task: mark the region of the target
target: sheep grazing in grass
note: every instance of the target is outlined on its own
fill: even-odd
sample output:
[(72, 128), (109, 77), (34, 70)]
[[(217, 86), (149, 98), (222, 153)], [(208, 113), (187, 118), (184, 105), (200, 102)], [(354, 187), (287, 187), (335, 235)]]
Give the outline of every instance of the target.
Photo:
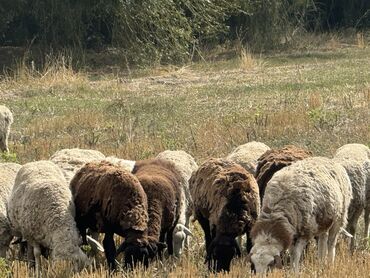
[(21, 167), (21, 165), (14, 163), (0, 163), (0, 257), (6, 258), (6, 252), (13, 237), (10, 228), (10, 226), (7, 214), (7, 205), (8, 199), (13, 188), (16, 176), (18, 171)]
[(189, 180), (193, 172), (197, 170), (198, 166), (193, 157), (189, 154), (184, 151), (175, 151), (167, 150), (158, 154), (156, 158), (173, 162), (178, 170), (182, 176), (184, 180), (184, 184), (182, 184), (181, 205), (180, 217), (177, 224), (173, 234), (173, 240), (174, 254), (176, 257), (180, 257), (183, 251), (184, 247), (188, 247), (188, 237), (192, 235), (190, 228), (190, 218), (192, 211), (191, 207), (192, 205), (192, 201), (189, 189)]
[(240, 145), (227, 156), (226, 159), (233, 161), (239, 164), (252, 174), (255, 175), (256, 170), (257, 166), (257, 161), (260, 156), (264, 153), (271, 149), (268, 146), (263, 143), (254, 141), (252, 141), (242, 145)]
[(113, 237), (116, 233), (126, 239), (118, 249), (125, 252), (125, 265), (129, 267), (141, 262), (146, 266), (150, 257), (154, 256), (154, 250), (158, 246), (151, 246), (148, 241), (147, 234), (148, 217), (147, 206), (147, 198), (145, 193), (137, 178), (129, 172), (117, 165), (105, 161), (88, 163), (79, 170), (71, 181), (71, 188), (73, 195), (76, 208), (76, 218), (77, 226), (82, 236), (84, 241), (86, 241), (86, 229), (105, 234), (103, 242), (107, 262), (111, 270), (116, 268), (115, 258), (117, 254)]
[(327, 158), (317, 157), (312, 157), (294, 163), (275, 173), (267, 185), (260, 215), (251, 232), (253, 247), (249, 255), (254, 270), (258, 273), (264, 273), (270, 268), (282, 266), (280, 254), (289, 248), (292, 257), (290, 262), (297, 273), (299, 269), (299, 260), (308, 240), (316, 236), (318, 237), (318, 255), (322, 262), (328, 254), (329, 261), (333, 263), (335, 256), (335, 248), (338, 236), (347, 224), (347, 211), (352, 197), (350, 180), (344, 168), (339, 164)]
[(4, 105), (0, 105), (0, 150), (3, 152), (9, 152), (8, 143), (8, 139), (10, 131), (10, 128), (13, 122), (13, 115), (11, 111), (5, 106)]
[(149, 160), (137, 161), (134, 168), (133, 173), (139, 180), (147, 196), (148, 202), (148, 215), (149, 219), (148, 224), (148, 238), (152, 245), (157, 245), (156, 254), (161, 255), (161, 251), (165, 247), (164, 240), (167, 244), (167, 250), (169, 255), (173, 255), (173, 234), (182, 209), (181, 206), (181, 194), (182, 186), (185, 182), (184, 178), (173, 163), (165, 160), (157, 159), (147, 159)]
[(370, 206), (370, 150), (367, 146), (359, 144), (348, 144), (339, 148), (334, 155), (334, 160), (343, 166), (346, 170), (351, 182), (352, 188), (353, 198), (349, 207), (347, 231), (353, 235), (351, 242), (351, 250), (355, 250), (356, 236), (356, 229), (358, 220), (364, 209), (365, 211), (364, 215), (365, 225), (365, 237), (368, 237)]
[(74, 148), (72, 149), (63, 149), (58, 151), (51, 156), (50, 159), (52, 161), (60, 167), (67, 181), (70, 182), (76, 172), (85, 164), (92, 161), (97, 160), (101, 160), (105, 158), (104, 154), (98, 151), (94, 150)]
[(219, 271), (229, 271), (231, 260), (236, 256), (240, 256), (240, 250), (235, 238), (240, 235), (247, 233), (248, 239), (250, 241), (249, 233), (258, 216), (260, 208), (260, 201), (258, 187), (254, 177), (242, 167), (234, 162), (223, 159), (209, 159), (201, 165), (198, 170), (194, 172), (190, 180), (190, 190), (193, 200), (194, 212), (193, 216), (200, 224), (204, 232), (206, 244), (207, 257), (206, 258), (210, 270)]
[(255, 175), (259, 188), (260, 197), (262, 202), (265, 191), (266, 186), (269, 181), (275, 173), (285, 167), (290, 165), (295, 162), (311, 156), (313, 155), (310, 151), (292, 145), (288, 145), (280, 149), (272, 149), (267, 151), (258, 158), (258, 162), (256, 171)]
[(49, 161), (39, 161), (25, 164), (18, 172), (13, 189), (10, 196), (8, 204), (8, 215), (13, 236), (16, 236), (27, 241), (28, 245), (28, 258), (30, 262), (35, 260), (37, 271), (40, 271), (40, 257), (42, 249), (50, 250), (50, 256), (52, 260), (61, 260), (72, 261), (75, 267), (79, 269), (88, 263), (87, 257), (79, 247), (81, 242), (74, 218), (75, 210), (70, 189), (62, 172), (58, 166)]

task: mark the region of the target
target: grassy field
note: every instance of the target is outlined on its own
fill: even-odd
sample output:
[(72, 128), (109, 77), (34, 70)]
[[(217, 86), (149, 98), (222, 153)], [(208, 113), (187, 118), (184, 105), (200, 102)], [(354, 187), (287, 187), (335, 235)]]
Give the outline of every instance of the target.
[[(69, 59), (61, 57), (40, 71), (34, 71), (23, 65), (12, 75), (3, 76), (0, 80), (0, 102), (6, 104), (13, 111), (15, 118), (11, 135), (10, 156), (3, 155), (4, 160), (16, 160), (22, 163), (48, 158), (58, 149), (76, 147), (97, 149), (105, 154), (136, 160), (154, 156), (165, 149), (182, 149), (193, 155), (200, 164), (206, 158), (224, 156), (236, 146), (252, 140), (262, 141), (271, 147), (278, 147), (288, 144), (304, 146), (317, 155), (329, 156), (341, 145), (354, 142), (370, 145), (370, 50), (365, 41), (357, 40), (344, 44), (332, 37), (317, 48), (254, 56), (244, 50), (239, 51), (237, 57), (228, 59), (210, 59), (181, 67), (168, 66), (151, 69), (109, 73), (71, 70)], [(138, 270), (133, 273), (123, 273), (128, 277), (191, 277), (208, 276), (204, 263), (204, 250), (201, 231), (198, 226), (193, 226), (196, 234), (189, 251), (179, 262), (171, 259), (155, 263), (145, 272)], [(301, 277), (368, 277), (370, 270), (370, 252), (362, 246), (351, 257), (344, 247), (339, 252), (334, 266), (319, 267), (312, 251), (303, 264)], [(243, 258), (234, 262), (231, 273), (219, 277), (248, 277), (249, 266)], [(0, 269), (8, 269), (16, 277), (23, 277), (32, 274), (23, 263), (9, 262), (8, 266), (0, 264)], [(69, 277), (69, 267), (44, 268), (49, 277)], [(77, 277), (104, 277), (109, 274), (103, 269), (80, 273)], [(294, 276), (288, 271), (273, 272), (272, 277)]]

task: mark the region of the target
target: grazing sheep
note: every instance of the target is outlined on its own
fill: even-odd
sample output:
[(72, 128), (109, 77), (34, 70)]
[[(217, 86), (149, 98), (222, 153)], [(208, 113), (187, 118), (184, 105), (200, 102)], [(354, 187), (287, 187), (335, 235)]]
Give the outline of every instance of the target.
[(260, 203), (258, 187), (254, 177), (242, 167), (234, 162), (223, 159), (209, 159), (201, 165), (197, 171), (193, 173), (189, 183), (190, 187), (190, 191), (193, 199), (194, 212), (193, 216), (200, 224), (204, 232), (205, 236), (208, 266), (210, 270), (221, 271), (229, 271), (232, 258), (236, 255), (240, 256), (240, 249), (234, 237), (247, 233), (248, 241), (250, 241), (249, 233), (258, 216), (260, 208)]
[(192, 235), (190, 229), (189, 231), (192, 201), (189, 189), (189, 180), (192, 174), (198, 167), (193, 157), (189, 154), (184, 151), (175, 151), (167, 150), (158, 154), (156, 158), (165, 160), (173, 162), (175, 164), (176, 168), (181, 174), (185, 182), (182, 186), (181, 202), (181, 206), (180, 217), (177, 224), (173, 234), (173, 238), (174, 254), (176, 257), (180, 257), (183, 251), (184, 247), (188, 247), (188, 236)]
[(369, 236), (368, 232), (369, 226), (370, 204), (370, 150), (367, 146), (360, 144), (346, 144), (337, 150), (334, 156), (334, 160), (342, 165), (346, 170), (351, 181), (353, 194), (353, 198), (350, 205), (348, 215), (348, 224), (347, 228), (349, 233), (353, 235), (351, 242), (351, 249), (354, 250), (355, 246), (355, 234), (358, 220), (363, 210), (365, 209), (364, 217), (365, 225), (365, 232), (364, 230), (365, 238)]
[(31, 262), (35, 259), (37, 271), (40, 271), (40, 262), (41, 249), (46, 249), (51, 250), (50, 256), (52, 260), (68, 260), (73, 262), (76, 267), (80, 268), (85, 265), (88, 261), (87, 257), (80, 248), (80, 238), (74, 218), (75, 210), (71, 192), (60, 168), (50, 161), (39, 161), (25, 164), (19, 171), (16, 177), (14, 186), (8, 202), (8, 215), (10, 222), (13, 235), (22, 238), (28, 242), (28, 258)]
[(7, 202), (11, 192), (14, 185), (15, 178), (19, 169), (21, 168), (21, 165), (14, 163), (0, 163), (0, 257), (6, 258), (6, 252), (13, 237), (11, 233), (9, 221), (7, 216), (7, 212), (6, 210), (7, 206)]
[(235, 162), (239, 164), (252, 174), (255, 175), (257, 164), (257, 159), (264, 153), (270, 149), (268, 146), (263, 143), (254, 141), (239, 146), (229, 154), (226, 158), (227, 159)]
[(11, 111), (5, 106), (4, 105), (0, 105), (0, 150), (3, 152), (9, 152), (8, 143), (8, 139), (10, 131), (11, 124), (13, 123), (13, 115)]
[(95, 232), (105, 233), (103, 244), (107, 261), (111, 270), (116, 268), (115, 258), (117, 254), (113, 237), (116, 233), (126, 239), (119, 249), (125, 252), (125, 266), (132, 266), (138, 262), (143, 262), (146, 267), (148, 264), (148, 260), (153, 248), (148, 244), (147, 233), (148, 216), (147, 209), (147, 198), (141, 185), (136, 177), (121, 167), (105, 161), (95, 161), (84, 165), (75, 175), (71, 182), (71, 188), (76, 208), (76, 218), (77, 226), (85, 242), (87, 227)]
[(110, 157), (106, 157), (102, 160), (107, 161), (113, 164), (121, 167), (127, 171), (132, 172), (134, 168), (136, 161), (122, 159), (112, 156), (108, 156)]
[(185, 182), (184, 178), (173, 163), (165, 160), (157, 159), (147, 159), (149, 160), (137, 161), (134, 168), (133, 173), (139, 180), (148, 198), (148, 215), (149, 219), (148, 224), (148, 238), (151, 243), (158, 246), (156, 254), (157, 253), (161, 255), (162, 250), (166, 245), (162, 243), (166, 240), (168, 253), (169, 255), (173, 255), (173, 233), (180, 215), (181, 209), (181, 194), (182, 186)]
[(100, 152), (95, 150), (81, 149), (77, 148), (71, 149), (63, 149), (58, 151), (51, 156), (50, 159), (52, 161), (60, 167), (68, 183), (71, 181), (75, 173), (85, 164), (92, 161), (97, 160), (101, 160), (106, 157)]
[(255, 175), (259, 188), (260, 197), (262, 202), (266, 187), (267, 184), (274, 174), (278, 171), (285, 167), (290, 165), (295, 162), (311, 156), (313, 154), (309, 151), (292, 145), (288, 145), (280, 149), (272, 149), (267, 151), (258, 158), (258, 163)]
[(268, 183), (263, 201), (261, 213), (251, 232), (254, 245), (249, 255), (253, 268), (259, 273), (264, 272), (273, 267), (281, 267), (281, 261), (280, 254), (288, 248), (292, 257), (291, 262), (295, 271), (298, 272), (300, 258), (308, 240), (318, 235), (318, 252), (320, 260), (324, 260), (328, 253), (329, 261), (333, 263), (335, 256), (335, 247), (338, 236), (347, 223), (347, 213), (350, 201), (352, 197), (350, 180), (344, 168), (331, 160), (323, 157), (313, 157), (299, 161), (277, 172)]

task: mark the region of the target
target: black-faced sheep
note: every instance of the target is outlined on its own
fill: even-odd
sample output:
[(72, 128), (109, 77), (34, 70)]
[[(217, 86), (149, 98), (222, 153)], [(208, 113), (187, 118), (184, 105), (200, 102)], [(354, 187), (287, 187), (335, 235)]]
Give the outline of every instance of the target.
[(65, 260), (72, 261), (76, 267), (80, 268), (85, 265), (88, 261), (87, 257), (79, 247), (81, 242), (74, 218), (75, 210), (71, 192), (63, 175), (59, 167), (50, 161), (39, 161), (25, 164), (18, 172), (9, 200), (7, 210), (12, 232), (12, 234), (27, 241), (28, 245), (28, 259), (32, 261), (35, 257), (37, 271), (40, 271), (40, 261), (41, 249), (46, 249), (51, 250), (50, 256), (52, 260)]
[(193, 157), (189, 154), (184, 151), (175, 151), (167, 150), (158, 154), (156, 158), (173, 162), (175, 164), (176, 168), (181, 174), (184, 180), (184, 184), (182, 184), (181, 205), (180, 217), (177, 224), (173, 234), (173, 240), (174, 254), (176, 257), (180, 257), (182, 253), (185, 246), (188, 247), (188, 237), (192, 234), (189, 228), (190, 224), (190, 218), (192, 211), (192, 201), (189, 189), (189, 180), (192, 174), (198, 167)]
[(265, 272), (271, 267), (281, 267), (281, 253), (288, 249), (292, 257), (291, 261), (294, 271), (299, 272), (299, 260), (308, 240), (316, 236), (318, 237), (318, 254), (321, 261), (325, 259), (328, 253), (329, 261), (333, 262), (335, 255), (335, 246), (340, 231), (345, 227), (347, 220), (347, 213), (350, 201), (352, 197), (351, 186), (347, 173), (343, 167), (329, 159), (320, 157), (313, 157), (304, 159), (284, 168), (276, 173), (268, 183), (263, 201), (261, 213), (251, 232), (254, 245), (249, 255), (252, 265), (257, 273)]
[(14, 163), (0, 163), (0, 257), (5, 258), (6, 252), (13, 237), (10, 228), (10, 226), (7, 214), (7, 207), (8, 199), (12, 190), (18, 170), (21, 168), (21, 165)]
[(252, 175), (238, 164), (224, 159), (209, 159), (200, 166), (198, 170), (194, 172), (189, 182), (190, 190), (193, 200), (194, 212), (193, 216), (200, 224), (204, 232), (205, 236), (207, 256), (206, 260), (208, 263), (209, 269), (217, 271), (229, 271), (232, 258), (236, 255), (240, 255), (240, 249), (234, 237), (247, 233), (248, 240), (250, 241), (249, 233), (258, 216), (260, 208), (260, 201), (257, 183)]
[(288, 145), (280, 149), (272, 149), (267, 151), (258, 158), (257, 168), (255, 175), (259, 188), (260, 197), (262, 201), (265, 191), (266, 186), (269, 181), (276, 172), (289, 165), (295, 162), (311, 156), (313, 154), (309, 151), (292, 145)]
[(0, 105), (0, 150), (3, 152), (9, 152), (8, 143), (8, 139), (10, 131), (11, 124), (13, 123), (13, 115), (11, 111), (5, 106), (4, 105)]
[(148, 242), (147, 233), (148, 223), (147, 198), (145, 193), (137, 178), (129, 172), (118, 166), (105, 161), (100, 162), (93, 162), (85, 164), (75, 175), (70, 184), (76, 208), (76, 222), (84, 241), (87, 228), (100, 233), (105, 233), (103, 244), (107, 261), (111, 270), (115, 269), (116, 265), (115, 261), (116, 253), (116, 249), (113, 237), (116, 233), (126, 239), (120, 247), (120, 251), (125, 251), (125, 263), (126, 267), (131, 266), (141, 261), (146, 267), (152, 250)]
[(147, 196), (148, 202), (148, 215), (149, 219), (148, 224), (148, 238), (151, 243), (158, 246), (157, 252), (160, 256), (162, 250), (165, 246), (163, 243), (166, 239), (168, 254), (173, 255), (173, 233), (180, 215), (181, 207), (181, 188), (185, 181), (175, 165), (171, 162), (159, 159), (147, 159), (149, 160), (137, 161), (134, 168), (133, 173), (139, 180)]
[(51, 156), (50, 159), (52, 161), (60, 167), (68, 183), (71, 181), (74, 175), (84, 164), (97, 160), (101, 160), (105, 158), (104, 154), (98, 151), (94, 150), (74, 148), (72, 149), (63, 149), (58, 151)]
[(268, 146), (263, 143), (254, 141), (252, 141), (245, 144), (239, 146), (229, 154), (226, 158), (227, 159), (239, 164), (243, 167), (249, 172), (253, 175), (255, 175), (255, 173), (257, 165), (257, 161), (260, 156), (264, 153), (271, 149)]
[(351, 201), (348, 214), (348, 220), (347, 231), (353, 236), (351, 240), (351, 250), (353, 251), (355, 247), (356, 229), (358, 220), (364, 209), (365, 209), (364, 217), (365, 223), (365, 232), (364, 230), (365, 237), (368, 237), (368, 233), (370, 209), (370, 150), (367, 146), (359, 144), (348, 144), (339, 148), (334, 155), (334, 160), (343, 166), (346, 170), (351, 182), (352, 188), (353, 198)]

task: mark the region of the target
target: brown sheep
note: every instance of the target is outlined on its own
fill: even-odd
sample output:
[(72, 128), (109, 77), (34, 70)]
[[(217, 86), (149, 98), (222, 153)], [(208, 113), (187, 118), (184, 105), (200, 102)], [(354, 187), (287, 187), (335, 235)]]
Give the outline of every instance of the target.
[(184, 182), (183, 177), (172, 162), (159, 159), (147, 159), (149, 160), (137, 161), (133, 170), (133, 174), (138, 178), (148, 198), (148, 214), (149, 218), (148, 225), (148, 239), (152, 244), (153, 246), (157, 245), (157, 250), (154, 250), (160, 255), (162, 250), (166, 245), (162, 243), (166, 240), (169, 255), (173, 254), (173, 231), (175, 228), (180, 215), (181, 205), (181, 187)]
[(276, 172), (289, 165), (299, 160), (312, 156), (312, 153), (308, 150), (291, 145), (287, 145), (280, 149), (272, 149), (267, 151), (259, 158), (255, 175), (259, 188), (261, 203), (266, 189), (267, 184), (272, 177)]
[(147, 231), (148, 218), (147, 207), (147, 199), (144, 191), (137, 178), (127, 171), (106, 161), (94, 162), (85, 164), (76, 174), (71, 182), (71, 188), (76, 208), (76, 222), (85, 243), (86, 243), (86, 229), (88, 228), (96, 232), (105, 233), (103, 244), (108, 264), (111, 269), (115, 269), (116, 265), (115, 263), (116, 251), (113, 235), (117, 234), (125, 238), (124, 244), (125, 250), (125, 262), (126, 266), (130, 266), (139, 261), (147, 265), (150, 254), (150, 246), (148, 246)]
[(240, 250), (235, 238), (246, 233), (248, 238), (248, 251), (251, 249), (251, 243), (249, 233), (259, 214), (260, 208), (259, 190), (256, 182), (252, 174), (236, 163), (223, 159), (209, 159), (200, 166), (198, 170), (194, 172), (189, 182), (190, 190), (193, 200), (194, 214), (194, 219), (199, 222), (204, 232), (205, 236), (207, 256), (206, 261), (210, 270), (221, 271), (229, 271), (232, 258), (236, 255), (240, 255)]

